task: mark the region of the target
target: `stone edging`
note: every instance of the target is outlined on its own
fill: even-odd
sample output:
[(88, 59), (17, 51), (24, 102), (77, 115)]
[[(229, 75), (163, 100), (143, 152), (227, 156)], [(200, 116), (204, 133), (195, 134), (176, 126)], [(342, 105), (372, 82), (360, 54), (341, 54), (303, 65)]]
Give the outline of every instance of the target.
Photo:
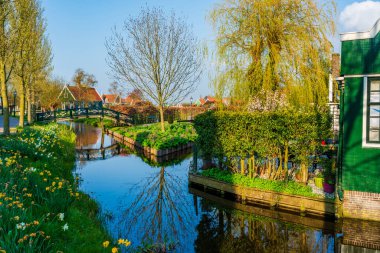
[(111, 130), (107, 129), (106, 128), (106, 133), (110, 135), (115, 138), (115, 140), (131, 148), (137, 148), (143, 150), (144, 152), (158, 157), (167, 155), (173, 153), (192, 148), (194, 143), (190, 142), (184, 145), (181, 145), (175, 148), (173, 148), (158, 150), (153, 148), (147, 147), (142, 146), (141, 144), (134, 140)]
[(319, 198), (321, 199), (288, 194), (262, 190), (246, 187), (234, 185), (199, 175), (189, 174), (189, 183), (194, 184), (203, 185), (205, 189), (210, 188), (220, 191), (222, 195), (227, 192), (236, 195), (241, 198), (242, 202), (252, 202), (267, 205), (281, 209), (294, 211), (304, 213), (308, 213), (320, 216), (335, 216), (335, 202), (334, 200)]

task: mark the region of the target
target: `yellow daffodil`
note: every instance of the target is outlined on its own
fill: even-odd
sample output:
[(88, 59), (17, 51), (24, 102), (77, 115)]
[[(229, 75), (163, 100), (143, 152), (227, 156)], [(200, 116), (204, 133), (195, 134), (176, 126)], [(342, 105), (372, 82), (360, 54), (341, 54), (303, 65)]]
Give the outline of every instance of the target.
[(112, 249), (112, 253), (117, 253), (118, 252), (118, 248), (117, 247), (113, 247)]
[(104, 241), (103, 243), (103, 247), (106, 248), (108, 247), (110, 242), (108, 241)]

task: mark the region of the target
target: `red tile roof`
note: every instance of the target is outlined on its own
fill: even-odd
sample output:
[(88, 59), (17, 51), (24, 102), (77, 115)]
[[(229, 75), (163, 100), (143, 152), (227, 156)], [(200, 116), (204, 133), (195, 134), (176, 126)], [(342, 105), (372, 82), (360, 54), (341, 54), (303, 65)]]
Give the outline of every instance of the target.
[(142, 101), (141, 99), (136, 97), (136, 96), (130, 94), (130, 96), (129, 94), (126, 98), (122, 98), (121, 101), (123, 103), (130, 104), (128, 105), (133, 105), (137, 102)]
[(67, 87), (73, 96), (75, 100), (79, 101), (96, 102), (100, 102), (103, 100), (102, 99), (98, 92), (97, 92), (95, 88), (89, 87), (88, 87), (68, 86)]
[(105, 103), (115, 103), (118, 97), (118, 95), (114, 94), (105, 94), (104, 96), (103, 94), (103, 99)]

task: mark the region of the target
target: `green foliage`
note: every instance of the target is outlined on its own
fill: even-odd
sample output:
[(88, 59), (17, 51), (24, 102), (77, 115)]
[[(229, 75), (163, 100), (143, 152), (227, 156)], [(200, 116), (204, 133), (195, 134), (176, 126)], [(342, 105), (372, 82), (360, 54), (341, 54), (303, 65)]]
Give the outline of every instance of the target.
[(120, 127), (112, 128), (112, 130), (136, 141), (145, 147), (150, 147), (154, 148), (158, 150), (162, 149), (171, 148), (186, 144), (189, 142), (195, 142), (197, 135), (192, 125), (188, 123), (178, 123), (178, 122), (171, 124), (165, 124), (165, 132), (161, 131), (160, 123), (140, 126), (130, 127)]
[(212, 22), (217, 33), (216, 43), (217, 47), (217, 75), (214, 81), (215, 92), (220, 97), (229, 95), (241, 101), (247, 101), (261, 90), (270, 91), (280, 90), (285, 92), (290, 103), (297, 107), (307, 107), (311, 105), (324, 105), (327, 101), (327, 84), (332, 48), (328, 36), (334, 33), (334, 6), (333, 1), (297, 0), (288, 1), (276, 0), (226, 0), (215, 6), (211, 14)]
[(72, 174), (75, 158), (75, 136), (66, 125), (49, 124), (39, 126), (27, 127), (17, 135), (6, 137), (0, 137), (0, 212), (1, 216), (0, 223), (0, 251), (13, 252), (102, 252), (102, 241), (109, 238), (98, 219), (98, 209), (96, 203), (86, 195), (78, 191), (78, 178), (74, 178)]
[(279, 181), (269, 180), (258, 178), (251, 178), (238, 174), (233, 174), (227, 171), (223, 171), (219, 169), (214, 168), (207, 170), (201, 172), (202, 176), (208, 177), (228, 183), (241, 186), (254, 188), (262, 190), (267, 190), (276, 192), (302, 196), (309, 197), (317, 197), (320, 196), (312, 192), (312, 188), (292, 181), (286, 182)]
[(199, 115), (195, 118), (194, 125), (198, 135), (197, 143), (201, 150), (208, 156), (225, 157), (245, 157), (254, 153), (259, 157), (264, 158), (273, 158), (283, 149), (285, 144), (287, 144), (291, 153), (297, 161), (307, 162), (309, 155), (313, 154), (316, 149), (320, 144), (319, 140), (330, 137), (330, 118), (327, 114), (317, 113), (304, 113), (288, 111), (274, 112), (248, 113), (219, 111), (221, 112), (209, 112)]

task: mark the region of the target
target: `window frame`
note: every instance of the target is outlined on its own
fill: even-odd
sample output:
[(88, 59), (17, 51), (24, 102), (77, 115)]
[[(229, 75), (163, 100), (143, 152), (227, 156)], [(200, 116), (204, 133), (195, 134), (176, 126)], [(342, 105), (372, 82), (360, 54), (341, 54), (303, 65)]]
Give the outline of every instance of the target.
[[(371, 144), (380, 145), (380, 115), (378, 116), (370, 116), (371, 112), (370, 110), (371, 106), (380, 106), (380, 101), (378, 102), (371, 102), (371, 93), (376, 92), (380, 93), (380, 88), (377, 90), (371, 90), (371, 86), (372, 82), (376, 81), (380, 82), (380, 78), (376, 77), (373, 78), (368, 78), (366, 87), (367, 85), (366, 107), (366, 143)], [(379, 136), (378, 141), (371, 141), (370, 138), (370, 122), (371, 118), (378, 118), (379, 120)]]

